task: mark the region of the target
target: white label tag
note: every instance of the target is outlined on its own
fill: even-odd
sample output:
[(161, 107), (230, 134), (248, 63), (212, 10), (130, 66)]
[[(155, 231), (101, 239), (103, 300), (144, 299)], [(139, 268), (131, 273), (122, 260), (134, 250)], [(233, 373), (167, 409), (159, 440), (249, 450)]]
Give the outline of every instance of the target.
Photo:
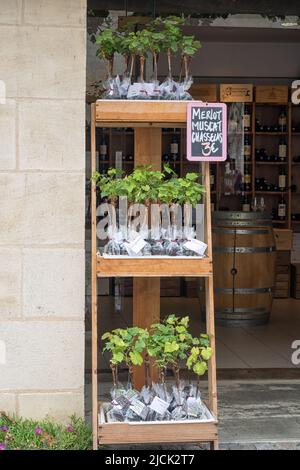
[(138, 236), (134, 239), (134, 240), (128, 243), (124, 243), (126, 249), (129, 255), (129, 256), (133, 256), (139, 254), (146, 244), (145, 240), (142, 237)]
[(154, 90), (154, 83), (135, 83), (131, 85), (130, 84), (127, 95), (127, 99), (133, 98), (140, 95), (145, 96), (149, 96), (153, 94)]
[(131, 402), (135, 399), (136, 399), (136, 398), (139, 394), (136, 390), (132, 389), (130, 389), (125, 393), (125, 397)]
[(183, 246), (188, 249), (195, 252), (196, 253), (201, 256), (204, 255), (205, 252), (207, 248), (207, 244), (196, 239), (192, 239), (188, 241), (183, 245)]
[(156, 412), (161, 415), (164, 415), (168, 408), (170, 404), (156, 396), (153, 400), (150, 406), (150, 408)]
[(146, 90), (147, 95), (152, 95), (154, 91), (154, 83), (144, 83), (143, 85), (142, 83), (142, 88), (145, 92)]
[(141, 88), (141, 84), (139, 83), (135, 83), (131, 85), (130, 86), (128, 90), (127, 96), (127, 100), (128, 99), (138, 96), (140, 93)]
[(279, 145), (279, 157), (282, 158), (286, 158), (287, 154), (287, 149), (286, 145), (282, 144), (283, 145)]
[(132, 405), (131, 403), (130, 409), (143, 419), (146, 419), (148, 412), (147, 406), (139, 400), (138, 399), (134, 399), (133, 401), (132, 399)]

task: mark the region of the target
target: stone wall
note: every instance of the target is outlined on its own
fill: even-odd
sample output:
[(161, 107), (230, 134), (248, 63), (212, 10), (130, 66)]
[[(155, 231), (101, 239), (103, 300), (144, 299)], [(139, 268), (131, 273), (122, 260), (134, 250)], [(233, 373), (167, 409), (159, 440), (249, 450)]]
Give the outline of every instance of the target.
[(6, 89), (6, 102), (0, 98), (0, 409), (26, 417), (39, 418), (47, 414), (63, 420), (72, 413), (84, 414), (84, 224), (85, 144), (86, 13), (86, 0), (0, 0), (0, 72), (1, 90)]

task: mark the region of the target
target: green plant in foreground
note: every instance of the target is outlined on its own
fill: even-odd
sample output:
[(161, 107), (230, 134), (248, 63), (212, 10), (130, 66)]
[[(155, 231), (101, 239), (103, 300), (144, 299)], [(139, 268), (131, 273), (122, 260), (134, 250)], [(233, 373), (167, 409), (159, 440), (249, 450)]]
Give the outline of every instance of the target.
[(173, 368), (178, 388), (180, 383), (180, 361), (185, 360), (187, 356), (187, 352), (192, 340), (192, 336), (188, 331), (189, 321), (189, 317), (179, 318), (174, 315), (169, 315), (163, 322), (154, 324), (151, 327), (150, 335), (147, 344), (147, 351), (150, 357), (154, 358), (154, 361), (160, 372), (160, 379), (164, 384), (166, 371), (169, 366)]
[(0, 412), (0, 449), (5, 450), (88, 450), (92, 449), (92, 434), (90, 429), (86, 424), (83, 419), (76, 417), (75, 415), (71, 417), (68, 425), (64, 425), (47, 418), (43, 420), (39, 421), (7, 416), (6, 414)]
[(147, 330), (137, 327), (132, 327), (125, 329), (116, 329), (111, 332), (107, 332), (102, 335), (102, 340), (107, 340), (103, 351), (109, 351), (111, 355), (110, 361), (113, 377), (114, 386), (117, 386), (118, 382), (118, 365), (124, 362), (128, 366), (130, 382), (132, 384), (132, 378), (133, 366), (141, 366), (144, 360), (142, 354), (145, 349), (149, 334)]
[(189, 354), (186, 361), (186, 365), (189, 370), (192, 369), (198, 378), (198, 388), (199, 386), (199, 381), (200, 377), (206, 373), (208, 369), (207, 361), (212, 357), (213, 351), (210, 345), (210, 337), (206, 334), (200, 334), (199, 338), (193, 338), (192, 342), (192, 346), (190, 349)]

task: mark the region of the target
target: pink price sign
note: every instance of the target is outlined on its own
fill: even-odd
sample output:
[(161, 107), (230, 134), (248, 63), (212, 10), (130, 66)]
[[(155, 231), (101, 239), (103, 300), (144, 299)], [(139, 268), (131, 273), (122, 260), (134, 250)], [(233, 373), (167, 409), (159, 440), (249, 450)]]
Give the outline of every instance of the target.
[(199, 101), (188, 102), (187, 111), (187, 159), (190, 161), (225, 161), (227, 157), (227, 106), (223, 103), (206, 103)]

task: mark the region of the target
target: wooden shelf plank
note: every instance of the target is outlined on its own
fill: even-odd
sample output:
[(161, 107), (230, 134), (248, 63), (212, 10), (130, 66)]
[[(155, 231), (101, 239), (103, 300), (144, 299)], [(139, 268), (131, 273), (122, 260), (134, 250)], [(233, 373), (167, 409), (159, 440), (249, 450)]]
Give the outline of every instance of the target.
[(114, 126), (124, 124), (125, 127), (132, 127), (138, 124), (149, 125), (150, 127), (152, 123), (160, 124), (160, 127), (165, 127), (161, 124), (167, 124), (172, 123), (175, 129), (177, 123), (179, 126), (186, 125), (187, 115), (187, 102), (179, 101), (156, 101), (120, 100), (98, 100), (96, 103), (96, 121), (106, 127), (113, 123)]
[(105, 258), (101, 256), (97, 256), (97, 277), (170, 277), (174, 276), (178, 277), (182, 276), (187, 277), (192, 277), (196, 276), (203, 277), (207, 277), (212, 275), (212, 260), (209, 258), (203, 258), (203, 259), (191, 257), (178, 259), (174, 258), (152, 258)]
[(103, 410), (100, 408), (99, 425), (99, 432), (98, 436), (100, 445), (111, 444), (135, 444), (152, 443), (197, 442), (206, 442), (218, 440), (218, 423), (216, 419), (204, 422), (186, 421), (182, 422), (170, 421), (150, 423), (151, 422), (138, 422), (134, 423), (122, 422), (108, 423), (104, 422), (104, 417)]

